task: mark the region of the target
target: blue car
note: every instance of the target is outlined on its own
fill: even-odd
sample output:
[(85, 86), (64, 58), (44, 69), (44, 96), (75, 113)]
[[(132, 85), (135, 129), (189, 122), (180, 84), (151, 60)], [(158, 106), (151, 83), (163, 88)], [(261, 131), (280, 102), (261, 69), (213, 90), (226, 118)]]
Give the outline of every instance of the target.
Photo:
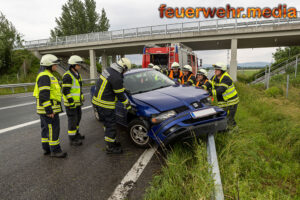
[[(124, 74), (124, 86), (126, 89), (126, 95), (132, 105), (132, 109), (128, 112), (121, 103), (117, 101), (116, 109), (117, 123), (127, 127), (130, 137), (134, 144), (140, 147), (148, 147), (153, 140), (160, 145), (166, 145), (179, 140), (184, 140), (196, 137), (211, 132), (221, 131), (227, 129), (226, 112), (219, 108), (211, 105), (211, 100), (208, 93), (204, 90), (198, 88), (179, 85), (160, 72), (150, 69), (133, 69)], [(95, 86), (91, 86), (91, 96), (94, 96)], [(95, 108), (94, 110), (96, 119), (101, 120)]]

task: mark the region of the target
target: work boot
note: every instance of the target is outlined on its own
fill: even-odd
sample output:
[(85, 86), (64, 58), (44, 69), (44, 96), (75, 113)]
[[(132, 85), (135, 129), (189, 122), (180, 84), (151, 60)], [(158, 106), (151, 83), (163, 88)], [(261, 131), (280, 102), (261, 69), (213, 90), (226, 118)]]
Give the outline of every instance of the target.
[(83, 140), (85, 139), (85, 136), (80, 134), (81, 133), (77, 133), (76, 136), (78, 139)]
[(106, 149), (106, 153), (109, 154), (119, 154), (123, 153), (123, 151), (121, 147), (120, 143), (115, 143), (117, 142), (111, 143), (112, 142), (107, 142)]
[(44, 150), (43, 156), (44, 155), (50, 155), (51, 152), (48, 150)]
[(70, 145), (73, 146), (78, 146), (82, 145), (82, 141), (76, 138), (77, 139), (70, 140)]
[(59, 152), (51, 152), (51, 157), (60, 158), (65, 158), (67, 156), (67, 152), (61, 152), (63, 151)]

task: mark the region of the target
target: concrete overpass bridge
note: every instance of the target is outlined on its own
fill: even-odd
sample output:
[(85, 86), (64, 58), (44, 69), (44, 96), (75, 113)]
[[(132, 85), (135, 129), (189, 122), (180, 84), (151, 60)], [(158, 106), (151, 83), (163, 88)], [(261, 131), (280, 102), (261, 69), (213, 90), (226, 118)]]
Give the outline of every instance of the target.
[(90, 58), (90, 77), (95, 78), (97, 73), (96, 70), (96, 55), (102, 57), (102, 65), (106, 67), (107, 56), (112, 56), (112, 60), (116, 61), (116, 55), (141, 54), (145, 44), (157, 44), (182, 43), (190, 47), (194, 50), (208, 50), (231, 49), (230, 73), (234, 80), (236, 80), (237, 70), (237, 48), (244, 48), (274, 47), (300, 45), (300, 12), (297, 12), (297, 18), (250, 19), (221, 19), (198, 21), (142, 27), (103, 32), (92, 33), (60, 37), (53, 39), (48, 39), (29, 41), (25, 41), (25, 48), (31, 50), (38, 57), (44, 54), (51, 53), (61, 57), (68, 57), (74, 54)]

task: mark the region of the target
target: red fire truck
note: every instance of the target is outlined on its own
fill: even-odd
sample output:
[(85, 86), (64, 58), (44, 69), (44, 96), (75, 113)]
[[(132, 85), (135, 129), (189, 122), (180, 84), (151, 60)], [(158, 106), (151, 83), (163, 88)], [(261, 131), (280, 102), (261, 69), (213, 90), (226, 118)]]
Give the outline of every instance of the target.
[(163, 46), (151, 45), (147, 45), (144, 47), (143, 54), (142, 68), (147, 68), (148, 64), (151, 63), (159, 66), (163, 69), (167, 69), (170, 70), (173, 62), (178, 62), (181, 67), (182, 67), (187, 64), (188, 64), (192, 67), (194, 75), (195, 74), (196, 74), (198, 67), (198, 60), (197, 56), (192, 50), (192, 49), (180, 43), (177, 43), (169, 45)]

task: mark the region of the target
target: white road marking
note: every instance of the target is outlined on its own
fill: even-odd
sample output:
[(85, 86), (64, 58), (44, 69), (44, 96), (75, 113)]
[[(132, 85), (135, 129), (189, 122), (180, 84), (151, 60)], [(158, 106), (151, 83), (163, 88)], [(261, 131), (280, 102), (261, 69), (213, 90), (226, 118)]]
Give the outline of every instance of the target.
[(26, 103), (20, 104), (10, 106), (2, 107), (0, 107), (0, 110), (3, 110), (13, 108), (24, 106), (28, 105), (35, 104), (35, 102), (30, 102)]
[[(0, 110), (3, 110), (13, 108), (24, 106), (28, 105), (35, 104), (35, 102), (30, 102), (26, 103), (20, 104), (10, 106), (2, 107), (0, 107)], [(85, 93), (82, 95), (89, 95), (89, 93)]]
[[(40, 119), (36, 120), (35, 120), (21, 124), (9, 127), (8, 128), (0, 129), (0, 134), (2, 134), (6, 132), (14, 130), (25, 127), (30, 125), (35, 124), (41, 121), (40, 120)], [(88, 109), (92, 107), (92, 105), (84, 107), (83, 106), (82, 110)], [(66, 114), (67, 113), (64, 113), (60, 114), (60, 116), (65, 116)]]
[(153, 147), (144, 151), (137, 161), (126, 175), (121, 182), (116, 188), (113, 193), (109, 198), (108, 200), (122, 200), (126, 198), (128, 194), (128, 192), (132, 189), (134, 185), (145, 168), (150, 161), (152, 157), (156, 151), (157, 150), (157, 146)]

